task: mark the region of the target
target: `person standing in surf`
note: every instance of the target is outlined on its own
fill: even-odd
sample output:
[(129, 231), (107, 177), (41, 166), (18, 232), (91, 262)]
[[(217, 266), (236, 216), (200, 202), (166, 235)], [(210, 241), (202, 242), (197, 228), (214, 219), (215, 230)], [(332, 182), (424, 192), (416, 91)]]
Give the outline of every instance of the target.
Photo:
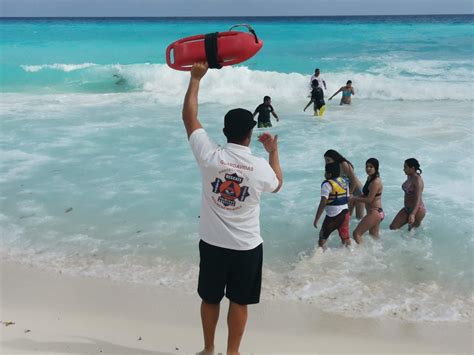
[(258, 106), (255, 110), (253, 114), (253, 118), (254, 117), (258, 114), (258, 128), (267, 128), (272, 127), (272, 124), (270, 118), (270, 112), (274, 118), (275, 118), (278, 123), (279, 119), (279, 118), (272, 105), (271, 104), (271, 97), (267, 96), (265, 96), (263, 100), (263, 103)]
[(407, 180), (403, 183), (402, 188), (405, 194), (404, 197), (404, 206), (398, 213), (390, 225), (390, 229), (393, 230), (398, 229), (408, 223), (410, 231), (413, 228), (419, 227), (426, 214), (426, 210), (422, 198), (424, 187), (424, 183), (421, 175), (422, 171), (419, 162), (414, 158), (410, 158), (404, 161), (404, 171), (407, 176)]
[(223, 132), (227, 139), (227, 143), (223, 148), (214, 142), (203, 128), (198, 118), (198, 95), (200, 82), (208, 70), (208, 63), (195, 63), (191, 70), (191, 77), (184, 101), (182, 116), (190, 146), (201, 172), (202, 180), (201, 209), (199, 227), (199, 252), (200, 258), (198, 288), (198, 293), (201, 298), (201, 314), (204, 342), (204, 349), (199, 353), (207, 355), (214, 354), (214, 341), (216, 328), (219, 317), (221, 300), (225, 295), (229, 300), (227, 319), (228, 329), (227, 354), (238, 354), (240, 345), (247, 322), (247, 305), (259, 303), (260, 298), (263, 256), (262, 239), (260, 232), (260, 196), (262, 192), (276, 192), (281, 188), (283, 180), (278, 153), (278, 137), (267, 133), (260, 135), (258, 139), (269, 154), (268, 161), (253, 155), (249, 147), (255, 122), (250, 111), (240, 108), (231, 110), (225, 115)]
[(318, 86), (322, 89), (327, 90), (326, 82), (324, 80), (320, 74), (320, 69), (318, 68), (316, 68), (314, 74), (311, 76), (310, 83), (311, 88), (313, 85), (313, 81), (316, 80), (318, 81)]
[(349, 223), (350, 217), (348, 206), (349, 188), (349, 180), (340, 176), (340, 167), (338, 163), (334, 162), (325, 165), (325, 179), (321, 185), (321, 199), (314, 219), (313, 226), (318, 229), (318, 223), (323, 211), (327, 212), (319, 235), (318, 247), (324, 248), (326, 242), (332, 232), (337, 229), (343, 245), (348, 246), (350, 245)]
[(311, 98), (307, 105), (305, 107), (303, 111), (307, 111), (305, 110), (312, 104), (310, 103), (314, 103), (314, 116), (323, 116), (325, 111), (325, 106), (324, 95), (323, 91), (319, 86), (318, 80), (314, 79), (316, 80), (313, 80), (313, 88), (311, 94)]
[(350, 202), (361, 202), (365, 203), (367, 213), (359, 223), (353, 233), (353, 237), (359, 245), (362, 241), (362, 235), (368, 231), (373, 238), (378, 239), (379, 237), (379, 228), (381, 223), (385, 216), (382, 208), (381, 195), (382, 197), (383, 186), (379, 172), (379, 161), (374, 158), (369, 158), (366, 162), (366, 166), (367, 180), (362, 190), (362, 196), (350, 196)]
[(355, 95), (355, 93), (354, 89), (352, 85), (352, 81), (348, 80), (345, 86), (342, 87), (331, 96), (328, 100), (330, 100), (339, 93), (342, 92), (342, 96), (341, 98), (340, 105), (344, 105), (345, 104), (350, 105), (351, 103), (351, 95)]
[[(340, 166), (341, 176), (345, 177), (349, 180), (350, 188), (350, 194), (356, 196), (360, 196), (362, 193), (362, 184), (356, 175), (354, 169), (354, 165), (348, 160), (338, 152), (332, 149), (328, 149), (324, 154), (324, 159), (326, 164), (337, 162)], [(349, 203), (349, 210), (351, 214), (355, 206), (356, 212), (356, 218), (360, 220), (364, 215), (365, 205), (361, 202), (356, 203)]]

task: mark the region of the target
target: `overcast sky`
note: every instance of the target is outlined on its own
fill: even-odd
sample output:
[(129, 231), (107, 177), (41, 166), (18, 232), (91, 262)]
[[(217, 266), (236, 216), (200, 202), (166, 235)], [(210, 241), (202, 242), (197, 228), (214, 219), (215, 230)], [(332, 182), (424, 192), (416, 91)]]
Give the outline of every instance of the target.
[(34, 17), (38, 16), (67, 17), (81, 16), (85, 17), (146, 16), (158, 17), (163, 16), (294, 16), (305, 15), (310, 16), (345, 15), (390, 15), (413, 14), (472, 14), (474, 0), (252, 0), (138, 0), (0, 0), (0, 14), (4, 17), (16, 16), (21, 17)]

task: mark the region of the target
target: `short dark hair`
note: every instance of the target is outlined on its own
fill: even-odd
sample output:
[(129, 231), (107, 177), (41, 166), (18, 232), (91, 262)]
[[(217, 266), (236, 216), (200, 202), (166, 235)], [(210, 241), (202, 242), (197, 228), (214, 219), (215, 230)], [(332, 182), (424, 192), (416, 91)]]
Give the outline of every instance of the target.
[(334, 179), (340, 176), (340, 167), (339, 163), (335, 162), (324, 165), (326, 174), (331, 174), (331, 179)]
[(350, 80), (348, 80), (346, 84), (347, 85), (348, 84), (352, 84), (352, 81)]
[(271, 100), (271, 97), (269, 96), (264, 96), (263, 100), (266, 101)]
[(253, 114), (249, 111), (241, 108), (237, 108), (229, 111), (225, 116), (224, 121), (224, 128), (223, 130), (224, 134), (227, 138), (228, 142), (241, 142), (245, 139), (256, 124), (255, 120), (253, 118)]
[(317, 68), (316, 67), (315, 72), (320, 71), (320, 70), (321, 69)]

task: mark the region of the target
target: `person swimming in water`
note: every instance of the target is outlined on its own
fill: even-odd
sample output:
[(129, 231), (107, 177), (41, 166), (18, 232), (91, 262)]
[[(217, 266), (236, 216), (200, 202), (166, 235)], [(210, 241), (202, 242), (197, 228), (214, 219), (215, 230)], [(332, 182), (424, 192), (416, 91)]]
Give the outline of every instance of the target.
[(422, 171), (419, 162), (414, 158), (410, 158), (404, 161), (404, 171), (407, 176), (407, 180), (402, 184), (402, 188), (405, 194), (404, 197), (404, 206), (398, 213), (390, 225), (390, 229), (393, 230), (399, 229), (403, 226), (408, 223), (408, 229), (419, 227), (426, 214), (426, 210), (422, 199), (422, 195), (424, 188), (424, 183), (421, 175)]
[(355, 95), (355, 92), (353, 87), (352, 86), (352, 81), (348, 80), (345, 86), (342, 87), (331, 96), (328, 100), (330, 100), (339, 93), (342, 92), (342, 97), (340, 102), (340, 106), (345, 104), (350, 105), (351, 103), (351, 95)]
[[(350, 186), (350, 194), (356, 196), (360, 196), (362, 193), (362, 184), (355, 174), (354, 168), (353, 164), (338, 152), (332, 149), (328, 149), (324, 154), (325, 163), (327, 164), (335, 162), (340, 165), (341, 176), (345, 177), (349, 180)], [(364, 215), (364, 203), (358, 201), (357, 203), (349, 205), (349, 210), (351, 214), (354, 206), (356, 210), (356, 218), (360, 220)]]
[(310, 103), (314, 103), (314, 116), (323, 116), (325, 111), (325, 107), (324, 94), (323, 90), (319, 87), (319, 83), (317, 79), (314, 79), (312, 83), (312, 87), (311, 98), (307, 105), (305, 107), (303, 111), (307, 111), (305, 110), (312, 104)]
[(359, 245), (362, 241), (362, 235), (369, 230), (370, 235), (378, 240), (380, 223), (385, 217), (382, 207), (381, 197), (383, 189), (383, 185), (379, 173), (379, 161), (374, 158), (369, 158), (366, 162), (366, 172), (368, 176), (367, 180), (362, 190), (362, 196), (350, 196), (350, 202), (361, 202), (365, 203), (367, 212), (366, 216), (362, 219), (353, 232), (353, 237)]

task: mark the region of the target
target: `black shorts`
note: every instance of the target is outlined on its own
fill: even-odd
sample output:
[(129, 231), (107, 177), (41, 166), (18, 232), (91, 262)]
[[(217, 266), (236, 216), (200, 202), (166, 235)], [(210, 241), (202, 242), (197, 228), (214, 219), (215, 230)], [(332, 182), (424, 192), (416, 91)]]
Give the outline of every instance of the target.
[(349, 230), (349, 225), (350, 215), (348, 209), (345, 209), (337, 215), (332, 217), (326, 216), (323, 223), (322, 228), (322, 232), (319, 239), (327, 240), (329, 236), (334, 230), (338, 229), (339, 235), (343, 241), (349, 239), (350, 239)]
[(244, 251), (227, 249), (211, 245), (201, 240), (199, 243), (200, 259), (200, 264), (198, 288), (198, 294), (206, 303), (216, 304), (220, 303), (224, 295), (231, 301), (241, 305), (254, 304), (259, 303), (261, 288), (263, 253), (263, 248), (262, 244), (253, 249)]

